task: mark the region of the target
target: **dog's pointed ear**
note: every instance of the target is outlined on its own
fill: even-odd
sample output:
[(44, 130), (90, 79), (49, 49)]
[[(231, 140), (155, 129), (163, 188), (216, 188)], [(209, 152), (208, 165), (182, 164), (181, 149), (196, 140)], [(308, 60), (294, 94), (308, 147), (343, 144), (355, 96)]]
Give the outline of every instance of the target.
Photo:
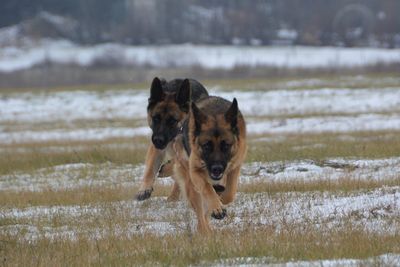
[(191, 111), (194, 121), (194, 136), (198, 136), (200, 134), (201, 130), (201, 124), (205, 122), (207, 119), (207, 115), (202, 112), (196, 105), (194, 102), (192, 102), (191, 107)]
[(165, 94), (163, 91), (162, 84), (161, 80), (157, 77), (155, 77), (152, 82), (150, 92), (150, 98), (148, 99), (149, 103), (149, 107), (151, 105), (153, 105), (163, 100), (165, 96)]
[(176, 97), (176, 102), (181, 110), (187, 113), (188, 112), (189, 112), (190, 103), (191, 95), (191, 90), (190, 83), (188, 79), (185, 79), (182, 83), (180, 87), (177, 92)]
[(238, 133), (237, 121), (238, 115), (238, 104), (236, 98), (234, 98), (232, 103), (231, 105), (225, 114), (225, 119), (231, 126), (233, 132), (237, 135)]

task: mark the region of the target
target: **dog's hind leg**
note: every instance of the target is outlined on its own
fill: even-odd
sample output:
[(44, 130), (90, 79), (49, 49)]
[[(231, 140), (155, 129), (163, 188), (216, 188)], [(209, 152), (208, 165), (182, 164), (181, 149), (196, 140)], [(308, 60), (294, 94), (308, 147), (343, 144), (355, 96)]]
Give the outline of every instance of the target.
[(173, 178), (174, 182), (174, 184), (169, 196), (168, 195), (167, 201), (171, 202), (178, 201), (180, 197), (180, 189), (179, 185), (174, 177), (174, 167), (175, 161), (176, 160), (172, 159), (162, 165), (158, 173), (158, 177), (167, 177), (171, 176)]
[(158, 173), (158, 177), (168, 177), (173, 175), (174, 161), (173, 159), (172, 159), (163, 164), (162, 165), (160, 168)]
[(174, 184), (171, 192), (167, 199), (167, 201), (171, 202), (178, 201), (180, 197), (180, 189), (179, 185), (177, 181), (176, 182), (174, 177)]
[(141, 201), (150, 198), (151, 194), (153, 190), (153, 186), (155, 178), (158, 173), (164, 157), (165, 155), (165, 150), (159, 150), (155, 148), (153, 144), (150, 144), (146, 156), (145, 168), (144, 175), (140, 189), (136, 195), (136, 200)]

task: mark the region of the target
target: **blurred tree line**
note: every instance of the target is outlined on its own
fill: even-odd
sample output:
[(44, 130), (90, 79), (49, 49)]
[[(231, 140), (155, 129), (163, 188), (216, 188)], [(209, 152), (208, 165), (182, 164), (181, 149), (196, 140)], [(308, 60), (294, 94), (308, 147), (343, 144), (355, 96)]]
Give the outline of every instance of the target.
[[(0, 27), (10, 26), (36, 17), (43, 11), (72, 19), (77, 23), (73, 33), (64, 33), (63, 38), (69, 38), (76, 42), (88, 44), (103, 42), (117, 42), (129, 44), (173, 44), (186, 42), (208, 44), (261, 44), (268, 45), (272, 44), (327, 45), (361, 46), (366, 45), (400, 47), (400, 0), (301, 0), (254, 0), (250, 1), (240, 0), (122, 0), (69, 0), (65, 1), (47, 0), (2, 0), (0, 4)], [(46, 36), (45, 26), (43, 29), (42, 35)]]

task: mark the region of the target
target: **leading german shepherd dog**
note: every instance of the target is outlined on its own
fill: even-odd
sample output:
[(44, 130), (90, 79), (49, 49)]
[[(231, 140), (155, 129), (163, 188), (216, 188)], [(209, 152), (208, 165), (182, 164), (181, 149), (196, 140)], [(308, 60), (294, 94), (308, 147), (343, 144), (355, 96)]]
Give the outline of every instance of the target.
[(209, 218), (210, 214), (217, 219), (222, 219), (227, 215), (223, 205), (232, 202), (237, 191), (240, 169), (244, 161), (247, 149), (246, 140), (246, 130), (244, 118), (239, 110), (236, 99), (231, 102), (219, 97), (209, 97), (192, 104), (189, 119), (184, 122), (183, 129), (183, 134), (177, 137), (174, 146), (176, 157), (174, 168), (174, 177), (178, 182), (182, 191), (186, 193), (187, 198), (194, 209), (198, 219), (198, 230), (202, 233), (210, 233)]
[[(193, 79), (175, 79), (168, 82), (155, 77), (152, 82), (150, 92), (150, 98), (148, 99), (147, 114), (148, 123), (152, 131), (151, 143), (147, 151), (144, 175), (140, 189), (136, 195), (136, 199), (140, 201), (144, 200), (150, 197), (153, 190), (153, 185), (155, 178), (159, 171), (162, 164), (172, 157), (171, 154), (172, 142), (182, 127), (182, 122), (187, 118), (190, 107), (191, 100), (195, 102), (208, 96), (207, 90), (197, 81)], [(169, 199), (176, 200), (179, 196), (179, 187), (175, 184)]]

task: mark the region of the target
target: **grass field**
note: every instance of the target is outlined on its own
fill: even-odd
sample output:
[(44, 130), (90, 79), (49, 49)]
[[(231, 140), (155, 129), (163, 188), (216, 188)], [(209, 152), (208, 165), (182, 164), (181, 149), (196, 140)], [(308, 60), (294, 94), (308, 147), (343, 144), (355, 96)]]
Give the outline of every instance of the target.
[[(249, 150), (246, 163), (242, 170), (238, 195), (235, 201), (227, 207), (228, 215), (223, 221), (211, 220), (214, 233), (209, 239), (196, 235), (196, 217), (184, 200), (168, 203), (166, 199), (172, 186), (172, 178), (158, 178), (152, 199), (140, 203), (134, 200), (143, 172), (144, 155), (149, 141), (145, 117), (146, 84), (135, 85), (133, 89), (106, 87), (39, 89), (15, 93), (10, 89), (0, 93), (0, 264), (6, 266), (78, 266), (99, 265), (136, 266), (243, 265), (287, 264), (291, 266), (328, 265), (395, 266), (400, 264), (400, 125), (395, 124), (400, 117), (399, 101), (400, 79), (396, 74), (356, 76), (311, 77), (306, 79), (209, 80), (205, 82), (212, 92), (227, 97), (238, 95), (239, 106), (243, 108), (249, 127)], [(253, 98), (260, 92), (268, 92), (259, 99)], [(260, 109), (250, 108), (259, 102)]]

